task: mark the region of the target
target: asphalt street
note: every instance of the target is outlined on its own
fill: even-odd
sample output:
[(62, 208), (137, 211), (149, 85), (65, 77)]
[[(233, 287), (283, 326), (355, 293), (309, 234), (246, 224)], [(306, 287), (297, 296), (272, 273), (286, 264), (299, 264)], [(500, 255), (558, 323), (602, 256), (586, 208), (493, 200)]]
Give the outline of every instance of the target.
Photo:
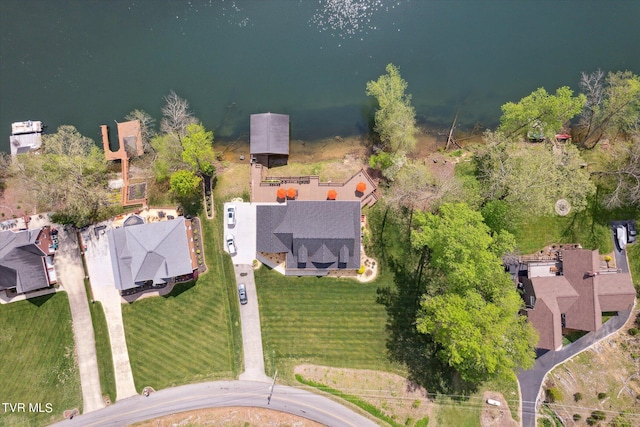
[(103, 409), (62, 421), (52, 425), (62, 427), (73, 427), (122, 426), (166, 415), (205, 408), (238, 406), (243, 407), (255, 407), (275, 410), (297, 415), (330, 426), (374, 427), (376, 423), (332, 400), (305, 390), (276, 384), (270, 402), (267, 402), (271, 384), (249, 381), (219, 381), (194, 384), (166, 389), (153, 393), (149, 397), (137, 396), (122, 400)]

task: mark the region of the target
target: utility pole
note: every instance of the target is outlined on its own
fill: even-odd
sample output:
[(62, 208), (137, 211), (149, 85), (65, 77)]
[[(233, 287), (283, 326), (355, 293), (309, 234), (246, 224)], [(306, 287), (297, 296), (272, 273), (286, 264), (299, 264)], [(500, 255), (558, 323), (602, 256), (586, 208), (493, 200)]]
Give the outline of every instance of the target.
[(269, 393), (267, 401), (268, 405), (270, 405), (270, 401), (272, 396), (275, 383), (277, 376), (277, 370), (276, 370), (274, 375), (272, 384), (269, 388)]

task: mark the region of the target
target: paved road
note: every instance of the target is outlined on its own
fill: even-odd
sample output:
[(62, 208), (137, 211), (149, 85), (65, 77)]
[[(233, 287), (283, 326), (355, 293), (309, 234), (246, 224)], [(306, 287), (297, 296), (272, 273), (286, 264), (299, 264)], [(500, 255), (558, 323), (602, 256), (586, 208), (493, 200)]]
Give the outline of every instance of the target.
[(147, 397), (137, 396), (120, 401), (102, 410), (79, 416), (57, 423), (52, 426), (67, 427), (77, 426), (84, 427), (109, 426), (122, 426), (165, 415), (204, 408), (240, 406), (265, 408), (297, 415), (330, 426), (373, 427), (377, 424), (332, 400), (305, 390), (276, 384), (270, 404), (267, 404), (270, 384), (247, 381), (220, 381), (195, 384), (161, 390)]
[(100, 383), (95, 343), (95, 337), (84, 282), (84, 274), (81, 257), (73, 234), (68, 234), (64, 232), (59, 232), (59, 247), (54, 258), (55, 266), (59, 282), (68, 293), (72, 319), (76, 351), (78, 361), (83, 399), (83, 412), (87, 413), (104, 407)]
[[(246, 288), (248, 303), (240, 306), (245, 371), (239, 377), (240, 380), (269, 382), (273, 381), (265, 375), (264, 366), (264, 360), (258, 300), (253, 270), (252, 265), (236, 264), (234, 268), (236, 275), (236, 283), (244, 283)], [(241, 274), (247, 274), (242, 277)]]

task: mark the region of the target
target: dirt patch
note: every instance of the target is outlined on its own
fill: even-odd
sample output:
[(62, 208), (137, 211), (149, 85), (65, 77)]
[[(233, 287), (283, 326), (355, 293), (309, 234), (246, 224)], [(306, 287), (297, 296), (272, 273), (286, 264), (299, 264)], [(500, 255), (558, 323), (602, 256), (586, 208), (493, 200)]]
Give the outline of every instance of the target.
[(185, 412), (166, 416), (134, 424), (132, 426), (141, 427), (165, 427), (203, 425), (209, 426), (232, 427), (238, 426), (247, 427), (280, 426), (303, 427), (319, 427), (323, 425), (301, 417), (285, 413), (267, 409), (248, 407), (226, 407), (224, 408), (215, 408)]
[[(488, 391), (483, 394), (483, 403), (484, 407), (481, 416), (481, 427), (516, 427), (519, 425), (512, 417), (507, 403), (502, 394)], [(491, 399), (500, 402), (500, 406), (494, 406), (486, 403), (488, 399)]]
[(5, 190), (0, 192), (0, 222), (6, 220), (20, 217), (37, 213), (36, 204), (29, 191), (26, 183), (16, 178), (7, 178), (5, 182)]
[(295, 367), (294, 372), (304, 378), (330, 387), (347, 394), (355, 396), (379, 409), (398, 423), (410, 425), (426, 416), (433, 418), (434, 405), (425, 389), (410, 381), (396, 374), (378, 371), (336, 368), (314, 365), (300, 365)]

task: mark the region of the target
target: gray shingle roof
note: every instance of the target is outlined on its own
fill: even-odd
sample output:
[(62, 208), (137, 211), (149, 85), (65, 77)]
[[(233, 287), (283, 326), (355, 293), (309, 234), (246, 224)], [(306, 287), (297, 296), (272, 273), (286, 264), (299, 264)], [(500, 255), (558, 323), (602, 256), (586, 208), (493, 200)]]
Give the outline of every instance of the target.
[(286, 266), (293, 269), (322, 270), (343, 268), (356, 269), (360, 267), (360, 203), (356, 201), (290, 201), (285, 205), (257, 205), (257, 251), (269, 253), (287, 253)]
[(250, 117), (250, 154), (274, 154), (289, 155), (289, 115), (269, 113), (262, 114), (252, 114)]
[(22, 293), (44, 288), (49, 286), (44, 259), (46, 255), (35, 243), (40, 233), (41, 229), (35, 230), (26, 230), (17, 232), (7, 231), (0, 232), (0, 289), (8, 289), (15, 288), (18, 293)]
[(120, 290), (130, 289), (136, 287), (136, 283), (152, 280), (155, 284), (166, 283), (168, 279), (178, 276), (191, 273), (192, 269), (184, 217), (178, 217), (177, 219), (152, 223), (129, 226), (108, 231), (109, 245), (116, 288)]

